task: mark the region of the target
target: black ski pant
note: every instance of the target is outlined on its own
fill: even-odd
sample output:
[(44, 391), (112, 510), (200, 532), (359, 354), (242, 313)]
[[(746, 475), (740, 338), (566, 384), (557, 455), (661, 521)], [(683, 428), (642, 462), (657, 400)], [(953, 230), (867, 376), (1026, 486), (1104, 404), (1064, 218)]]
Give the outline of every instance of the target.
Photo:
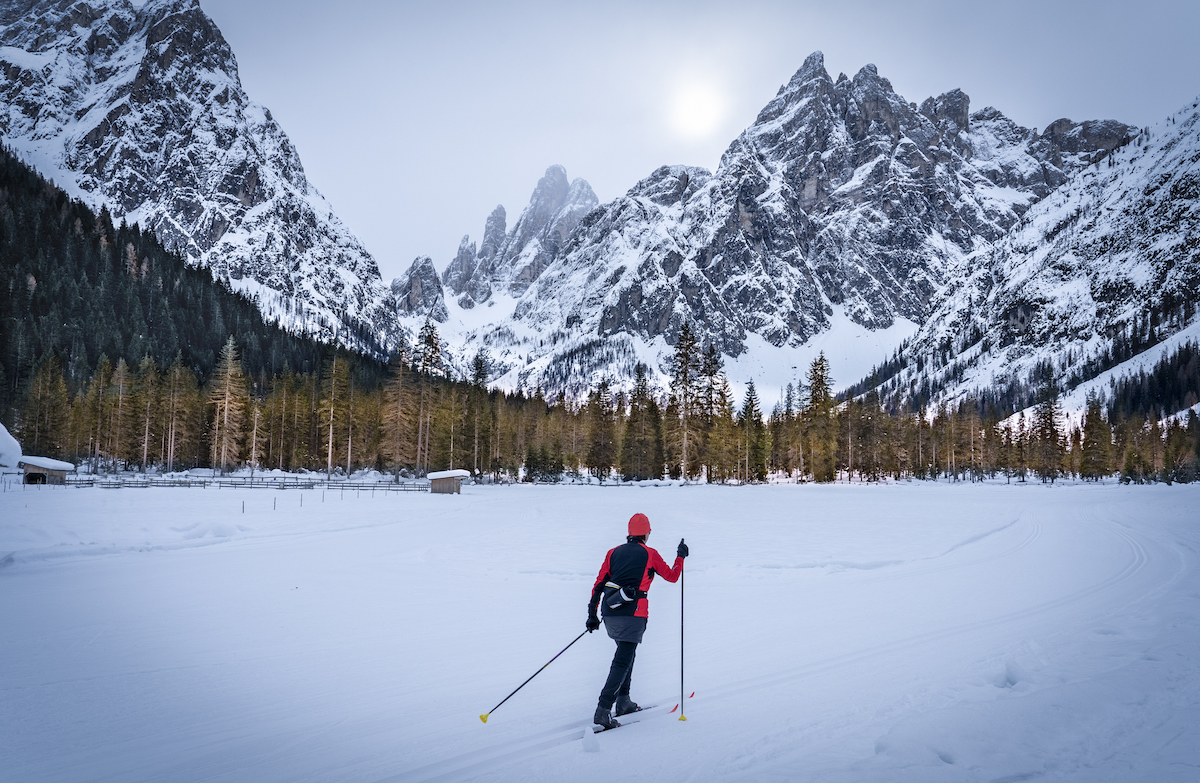
[(599, 708), (606, 710), (610, 710), (618, 696), (629, 697), (631, 679), (636, 651), (637, 643), (628, 641), (617, 641), (615, 654), (610, 667), (608, 677), (599, 698)]

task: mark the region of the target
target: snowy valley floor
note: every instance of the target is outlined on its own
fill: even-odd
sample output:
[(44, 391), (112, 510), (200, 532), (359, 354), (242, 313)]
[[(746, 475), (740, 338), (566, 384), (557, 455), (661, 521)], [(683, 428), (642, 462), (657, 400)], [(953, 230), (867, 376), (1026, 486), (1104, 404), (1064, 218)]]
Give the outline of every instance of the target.
[[(0, 494), (0, 777), (6, 781), (765, 781), (1194, 781), (1200, 778), (1200, 486), (952, 485), (917, 483), (877, 486), (647, 487), (465, 487), (461, 496), (210, 489), (20, 489)], [(478, 718), (582, 630), (589, 589), (606, 550), (623, 541), (625, 520), (636, 510), (647, 513), (655, 530), (649, 542), (669, 560), (681, 535), (693, 549), (686, 570), (688, 722), (666, 714), (582, 740), (614, 646), (602, 632), (586, 636), (483, 725)], [(638, 652), (632, 695), (644, 704), (674, 705), (679, 693), (679, 586), (655, 580), (646, 640)]]

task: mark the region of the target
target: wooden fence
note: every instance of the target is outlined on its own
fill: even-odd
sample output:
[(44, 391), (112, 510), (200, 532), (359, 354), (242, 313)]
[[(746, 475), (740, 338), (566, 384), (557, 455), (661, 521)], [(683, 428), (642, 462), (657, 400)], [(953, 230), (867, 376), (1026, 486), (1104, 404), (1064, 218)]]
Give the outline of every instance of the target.
[(329, 491), (351, 491), (360, 494), (364, 492), (428, 492), (431, 486), (427, 481), (397, 482), (377, 482), (325, 481), (313, 478), (291, 477), (254, 477), (236, 476), (207, 478), (189, 477), (121, 476), (116, 474), (104, 476), (67, 476), (65, 485), (75, 487), (97, 487), (113, 489), (132, 488), (169, 487), (233, 489), (313, 490), (319, 488)]

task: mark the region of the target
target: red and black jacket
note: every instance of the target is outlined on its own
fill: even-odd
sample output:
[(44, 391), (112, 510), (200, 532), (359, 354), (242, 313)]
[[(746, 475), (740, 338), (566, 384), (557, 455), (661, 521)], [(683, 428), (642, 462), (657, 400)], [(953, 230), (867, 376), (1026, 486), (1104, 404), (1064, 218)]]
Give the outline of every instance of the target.
[(594, 612), (604, 593), (606, 582), (637, 590), (638, 600), (613, 610), (605, 602), (602, 608), (604, 616), (625, 616), (648, 617), (648, 600), (646, 595), (656, 572), (672, 584), (679, 579), (683, 568), (683, 558), (677, 557), (673, 567), (668, 567), (657, 551), (638, 541), (634, 541), (609, 550), (593, 588), (588, 610)]

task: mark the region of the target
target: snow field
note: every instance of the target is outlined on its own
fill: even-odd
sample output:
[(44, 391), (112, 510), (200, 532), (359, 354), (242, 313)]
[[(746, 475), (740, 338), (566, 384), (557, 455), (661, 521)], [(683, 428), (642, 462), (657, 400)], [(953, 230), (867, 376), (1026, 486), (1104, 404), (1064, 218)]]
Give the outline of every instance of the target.
[[(465, 487), (461, 496), (345, 494), (273, 490), (16, 488), (0, 500), (0, 780), (536, 780), (614, 780), (631, 773), (668, 780), (1195, 780), (1200, 758), (1200, 580), (1197, 487), (914, 484), (717, 487)], [(602, 632), (586, 636), (482, 724), (478, 718), (582, 631), (589, 588), (607, 549), (623, 541), (625, 520), (637, 510), (651, 517), (654, 545), (669, 562), (681, 535), (693, 549), (686, 568), (688, 720), (654, 714), (640, 723), (581, 742), (614, 647)], [(674, 705), (679, 689), (679, 586), (655, 580), (646, 640), (638, 652), (632, 696), (643, 704)]]

